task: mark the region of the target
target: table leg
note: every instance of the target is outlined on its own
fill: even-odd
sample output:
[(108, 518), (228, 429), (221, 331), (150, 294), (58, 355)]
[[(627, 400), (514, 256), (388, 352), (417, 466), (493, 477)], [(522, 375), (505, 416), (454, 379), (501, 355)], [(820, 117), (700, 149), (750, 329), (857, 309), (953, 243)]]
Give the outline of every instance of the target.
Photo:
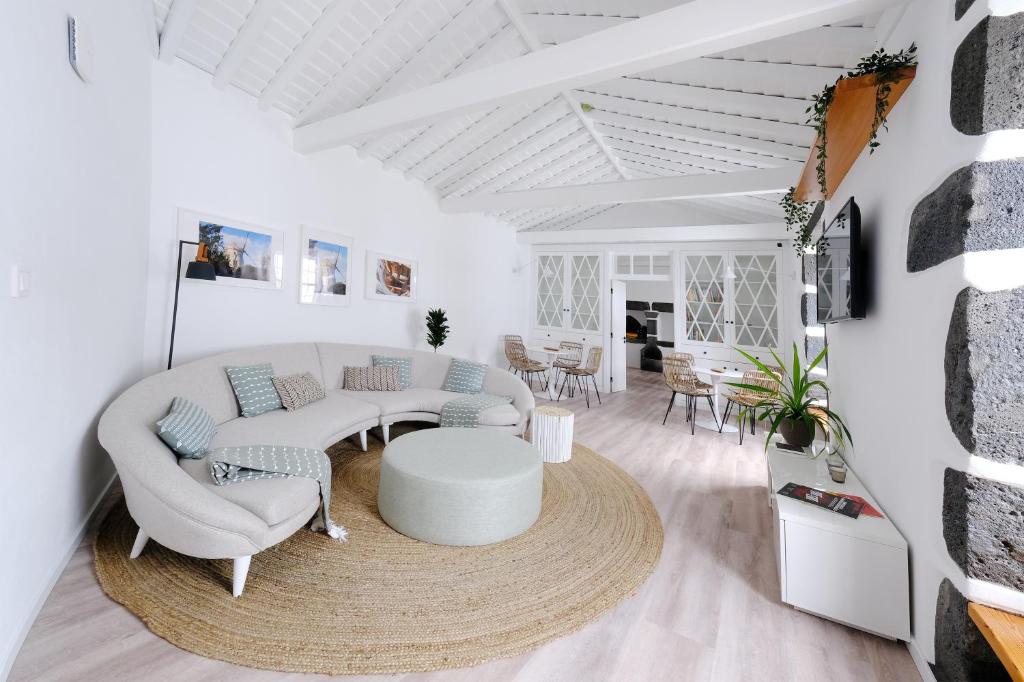
[[(696, 421), (696, 426), (710, 430), (719, 431), (719, 425), (723, 412), (720, 408), (720, 395), (721, 377), (711, 375), (711, 381), (713, 388), (712, 395), (712, 399), (715, 415), (713, 418), (707, 418)], [(722, 433), (738, 433), (737, 427), (727, 424), (722, 427)], [(714, 419), (718, 418), (718, 424)]]

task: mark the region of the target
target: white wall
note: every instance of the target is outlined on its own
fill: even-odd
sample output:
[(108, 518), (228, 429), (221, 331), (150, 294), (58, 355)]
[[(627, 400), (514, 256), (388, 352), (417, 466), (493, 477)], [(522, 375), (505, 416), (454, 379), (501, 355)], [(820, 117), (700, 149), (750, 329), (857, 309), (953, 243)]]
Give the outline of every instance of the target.
[[(108, 401), (141, 373), (149, 181), (149, 55), (139, 3), (74, 0), (35, 0), (4, 4), (0, 33), (3, 97), (0, 119), (0, 184), (4, 189), (0, 209), (2, 289), (0, 293), (0, 371), (5, 389), (0, 393), (0, 431), (5, 449), (0, 491), (0, 679), (4, 677), (26, 630), (73, 547), (94, 502), (111, 479), (113, 467), (95, 438), (96, 419)], [(80, 17), (95, 49), (95, 77), (89, 86), (79, 81), (68, 64), (66, 14)], [(6, 282), (13, 263), (31, 270), (31, 296), (12, 300)]]
[[(440, 214), (435, 199), (422, 184), (382, 170), (377, 160), (361, 160), (350, 147), (306, 158), (290, 151), (290, 129), (284, 118), (259, 112), (252, 98), (237, 91), (216, 91), (207, 75), (187, 65), (157, 63), (153, 75), (153, 172), (146, 354), (147, 370), (165, 366), (170, 324), (176, 237), (176, 208), (187, 207), (286, 231), (284, 289), (275, 291), (224, 287), (186, 280), (182, 282), (175, 355), (175, 364), (220, 350), (248, 345), (299, 340), (370, 342), (427, 349), (423, 320), (428, 307), (446, 308), (452, 333), (441, 351), (499, 363), (502, 333), (527, 333), (527, 249), (516, 244), (513, 230), (481, 216)], [(336, 308), (298, 304), (297, 286), (299, 228), (303, 223), (354, 237), (352, 306)], [(366, 300), (363, 288), (366, 249), (419, 259), (421, 295), (415, 304)]]
[[(1012, 151), (1011, 136), (1024, 143), (1021, 133), (1001, 133), (996, 146), (994, 136), (966, 137), (952, 129), (949, 114), (951, 65), (956, 47), (987, 10), (980, 1), (961, 22), (953, 22), (953, 2), (938, 4), (921, 0), (911, 6), (886, 47), (894, 51), (917, 41), (921, 61), (916, 79), (891, 115), (888, 132), (880, 135), (881, 147), (874, 155), (862, 154), (826, 211), (827, 219), (852, 195), (862, 210), (865, 241), (873, 264), (870, 277), (875, 296), (864, 320), (843, 322), (827, 327), (830, 346), (829, 379), (832, 389), (832, 405), (846, 420), (855, 438), (854, 468), (907, 539), (911, 550), (913, 646), (933, 661), (934, 617), (937, 589), (944, 574), (954, 577), (959, 572), (948, 556), (942, 537), (941, 514), (944, 468), (949, 465), (963, 469), (969, 458), (952, 433), (944, 409), (944, 347), (955, 295), (965, 286), (985, 283), (969, 274), (971, 263), (987, 263), (976, 271), (1024, 279), (1024, 261), (1019, 254), (1003, 264), (985, 255), (954, 259), (922, 273), (908, 274), (906, 267), (908, 230), (912, 209), (953, 171), (984, 154), (988, 158)], [(961, 576), (954, 581), (965, 595), (969, 595)]]

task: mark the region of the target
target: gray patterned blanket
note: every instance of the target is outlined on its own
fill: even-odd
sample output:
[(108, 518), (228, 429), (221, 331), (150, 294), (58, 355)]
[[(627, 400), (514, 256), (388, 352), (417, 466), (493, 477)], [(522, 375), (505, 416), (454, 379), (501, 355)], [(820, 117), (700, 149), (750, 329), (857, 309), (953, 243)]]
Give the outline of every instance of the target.
[(331, 493), (331, 464), (328, 456), (322, 450), (287, 446), (258, 445), (220, 448), (210, 451), (207, 455), (212, 476), (216, 485), (227, 485), (246, 481), (293, 476), (301, 476), (314, 479), (319, 483), (321, 500), (320, 511), (310, 528), (315, 531), (323, 530), (331, 537), (343, 542), (347, 541), (347, 529), (332, 522), (329, 512)]
[(479, 416), (482, 411), (499, 405), (512, 403), (511, 396), (498, 396), (482, 393), (480, 394), (472, 394), (451, 400), (443, 405), (440, 416), (440, 427), (451, 427), (474, 428), (479, 424)]

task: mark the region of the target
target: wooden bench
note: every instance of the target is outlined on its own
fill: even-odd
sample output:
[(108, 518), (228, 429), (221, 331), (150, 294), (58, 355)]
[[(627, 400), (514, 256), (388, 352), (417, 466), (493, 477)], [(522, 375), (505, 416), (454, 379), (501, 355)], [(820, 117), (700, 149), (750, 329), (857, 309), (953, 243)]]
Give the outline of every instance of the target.
[(968, 613), (995, 652), (1014, 682), (1024, 682), (1024, 617), (972, 602), (968, 606)]

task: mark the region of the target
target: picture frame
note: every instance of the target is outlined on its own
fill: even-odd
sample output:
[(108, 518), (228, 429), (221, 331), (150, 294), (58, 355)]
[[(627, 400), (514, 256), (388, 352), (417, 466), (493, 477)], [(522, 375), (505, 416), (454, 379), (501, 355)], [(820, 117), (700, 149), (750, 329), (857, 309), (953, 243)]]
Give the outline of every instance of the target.
[(353, 238), (335, 232), (304, 225), (300, 228), (299, 267), (299, 302), (304, 304), (330, 306), (348, 306), (351, 302), (353, 281), (352, 262)]
[(366, 254), (365, 292), (367, 299), (400, 302), (416, 302), (418, 295), (418, 262), (415, 260), (368, 250)]
[(178, 212), (178, 238), (207, 244), (210, 259), (217, 273), (217, 279), (208, 283), (217, 285), (276, 290), (282, 289), (284, 265), (284, 232), (244, 221), (179, 207)]

